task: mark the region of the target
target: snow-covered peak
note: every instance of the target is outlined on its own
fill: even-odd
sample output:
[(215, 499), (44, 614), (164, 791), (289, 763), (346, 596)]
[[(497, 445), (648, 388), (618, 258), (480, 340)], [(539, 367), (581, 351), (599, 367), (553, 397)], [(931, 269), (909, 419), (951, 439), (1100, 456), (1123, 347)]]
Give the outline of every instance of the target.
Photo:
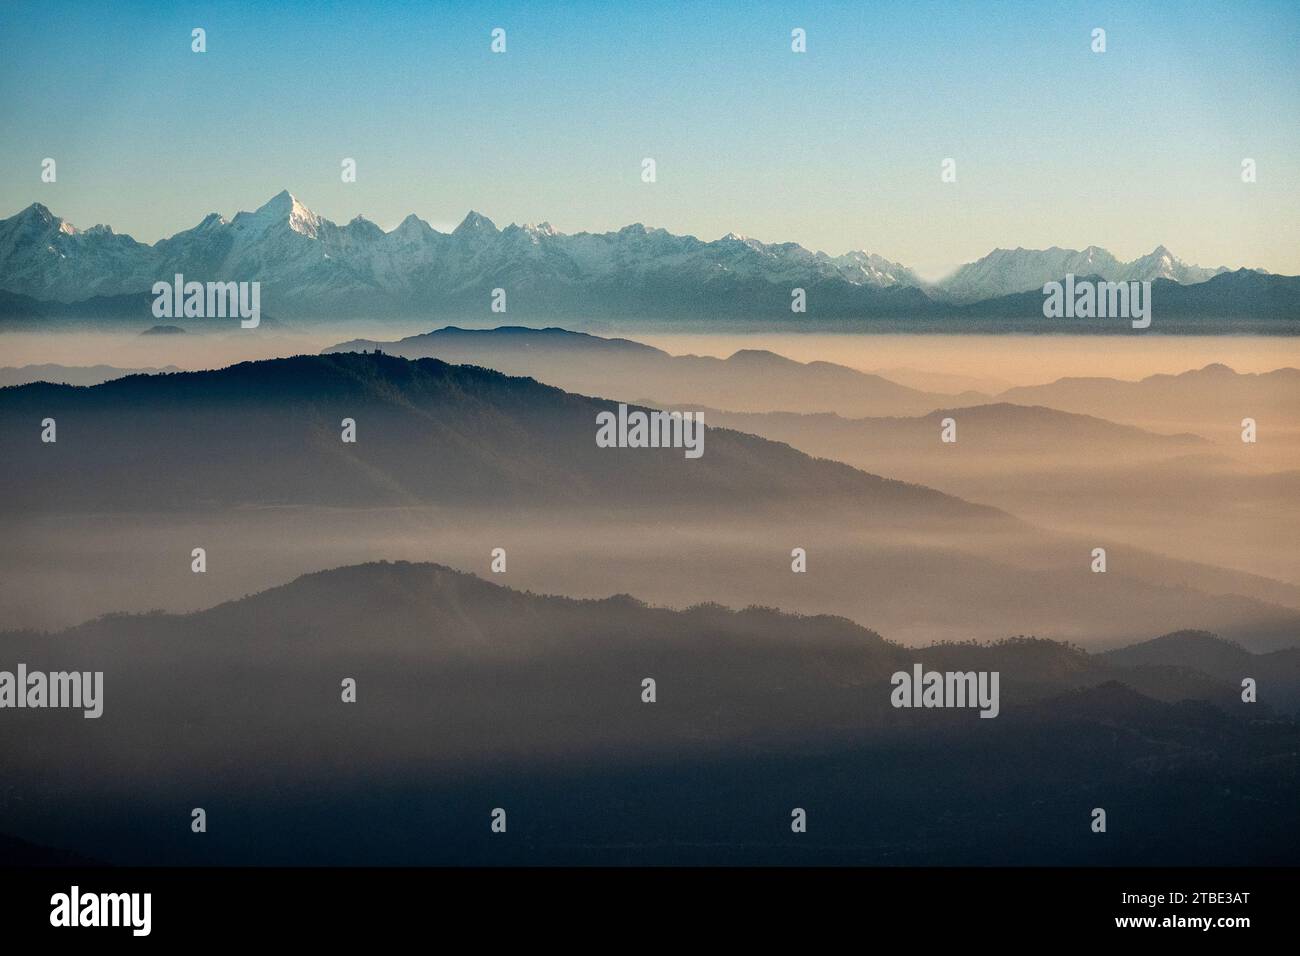
[(1080, 251), (1053, 246), (1044, 250), (1022, 249), (1010, 250), (996, 249), (987, 256), (963, 266), (940, 283), (940, 287), (955, 301), (970, 301), (1033, 290), (1050, 281), (1058, 281), (1067, 274), (1078, 276), (1096, 275), (1108, 281), (1145, 281), (1165, 279), (1187, 284), (1202, 282), (1222, 272), (1224, 268), (1208, 269), (1184, 263), (1163, 245), (1157, 246), (1151, 253), (1128, 262), (1121, 261), (1104, 248), (1091, 245)]
[(53, 214), (43, 203), (35, 202), (30, 205), (14, 216), (11, 221), (26, 227), (42, 230), (55, 230), (67, 235), (74, 235), (78, 233), (77, 229), (71, 224)]
[[(240, 212), (229, 221), (212, 212), (196, 226), (147, 247), (101, 226), (81, 233), (38, 202), (0, 223), (0, 271), (0, 287), (44, 299), (74, 300), (92, 294), (126, 294), (149, 288), (157, 276), (178, 272), (261, 280), (285, 312), (379, 307), (404, 308), (439, 297), (477, 294), (474, 290), (495, 287), (503, 274), (541, 283), (550, 291), (571, 289), (576, 302), (593, 302), (613, 289), (689, 287), (724, 277), (732, 283), (758, 282), (795, 287), (818, 281), (846, 284), (834, 292), (846, 301), (869, 300), (873, 289), (921, 289), (935, 295), (935, 287), (901, 264), (861, 249), (833, 256), (790, 242), (767, 243), (733, 232), (710, 242), (633, 222), (615, 232), (562, 234), (547, 223), (508, 226), (502, 233), (487, 216), (471, 210), (451, 234), (441, 233), (412, 213), (388, 234), (362, 215), (340, 227), (314, 213), (285, 190), (251, 212)], [(1046, 249), (1000, 248), (962, 268), (937, 288), (950, 301), (971, 301), (1034, 290), (1069, 273), (1118, 281), (1158, 279), (1186, 283), (1203, 281), (1221, 271), (1185, 265), (1163, 246), (1127, 264), (1096, 245), (1077, 250), (1053, 247)]]
[(497, 230), (492, 220), (475, 211), (471, 210), (451, 234), (460, 237), (478, 235), (495, 235)]
[(254, 211), (253, 215), (256, 219), (268, 222), (281, 223), (287, 222), (290, 229), (302, 235), (316, 238), (324, 220), (305, 206), (285, 189)]
[(837, 257), (826, 257), (844, 279), (857, 285), (870, 285), (879, 287), (908, 286), (920, 288), (924, 284), (912, 269), (874, 253), (869, 253), (864, 250), (854, 250)]
[(381, 239), (385, 235), (383, 231), (378, 225), (361, 215), (357, 215), (343, 227), (342, 232), (352, 240), (373, 241)]
[(14, 218), (23, 221), (39, 221), (48, 224), (52, 224), (58, 220), (48, 208), (43, 204), (39, 202), (34, 202), (17, 214)]
[(1163, 245), (1159, 245), (1150, 253), (1135, 260), (1129, 264), (1122, 277), (1129, 280), (1153, 280), (1158, 278), (1167, 279), (1184, 284), (1191, 284), (1205, 281), (1227, 270), (1223, 267), (1213, 268), (1206, 268), (1185, 263)]
[(428, 222), (411, 213), (406, 216), (390, 234), (405, 238), (414, 238), (438, 233)]

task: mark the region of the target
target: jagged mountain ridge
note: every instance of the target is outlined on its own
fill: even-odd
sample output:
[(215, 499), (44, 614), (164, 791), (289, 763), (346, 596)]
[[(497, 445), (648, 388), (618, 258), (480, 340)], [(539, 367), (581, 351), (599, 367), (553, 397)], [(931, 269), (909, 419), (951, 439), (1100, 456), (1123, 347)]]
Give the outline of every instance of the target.
[(1097, 276), (1110, 282), (1166, 279), (1182, 284), (1196, 284), (1228, 271), (1227, 267), (1205, 268), (1185, 263), (1160, 244), (1150, 253), (1128, 262), (1122, 261), (1106, 250), (1092, 245), (1083, 250), (1064, 249), (1054, 246), (1046, 250), (1016, 249), (996, 249), (980, 259), (964, 265), (938, 284), (945, 296), (958, 303), (969, 303), (1041, 288), (1045, 283), (1060, 280), (1064, 275)]
[(861, 289), (919, 288), (922, 283), (910, 269), (875, 254), (857, 251), (834, 257), (791, 243), (769, 244), (733, 234), (711, 242), (634, 224), (612, 233), (560, 234), (547, 223), (497, 228), (490, 219), (472, 210), (452, 233), (441, 233), (413, 214), (388, 233), (359, 215), (343, 227), (319, 216), (285, 190), (253, 212), (239, 212), (230, 221), (212, 212), (196, 226), (149, 246), (99, 225), (82, 232), (38, 203), (0, 223), (0, 288), (43, 300), (76, 301), (95, 295), (136, 293), (176, 273), (263, 282), (291, 315), (364, 306), (369, 310), (398, 309), (435, 294), (456, 301), (469, 294), (482, 306), (491, 287), (548, 289), (573, 307), (583, 307), (584, 287), (608, 296), (610, 284), (640, 283), (647, 292), (685, 282), (704, 284), (824, 282)]
[(791, 287), (803, 287), (821, 315), (927, 315), (949, 302), (964, 303), (1036, 288), (1070, 271), (1118, 279), (1168, 279), (1181, 283), (1198, 283), (1226, 271), (1185, 265), (1161, 245), (1148, 255), (1124, 264), (1103, 249), (996, 250), (937, 284), (926, 284), (912, 269), (877, 254), (855, 250), (836, 257), (791, 243), (766, 243), (732, 233), (711, 242), (634, 223), (612, 233), (559, 233), (548, 223), (497, 227), (490, 219), (472, 210), (452, 233), (441, 233), (412, 213), (388, 233), (360, 215), (341, 226), (313, 212), (285, 190), (258, 208), (227, 219), (213, 212), (195, 226), (148, 246), (101, 224), (82, 231), (37, 202), (0, 223), (0, 289), (46, 302), (77, 302), (96, 296), (137, 295), (180, 272), (189, 279), (263, 282), (266, 308), (284, 316), (429, 314), (439, 311), (487, 311), (491, 289), (506, 288), (518, 309), (555, 315), (640, 315), (720, 312), (730, 314), (788, 308)]

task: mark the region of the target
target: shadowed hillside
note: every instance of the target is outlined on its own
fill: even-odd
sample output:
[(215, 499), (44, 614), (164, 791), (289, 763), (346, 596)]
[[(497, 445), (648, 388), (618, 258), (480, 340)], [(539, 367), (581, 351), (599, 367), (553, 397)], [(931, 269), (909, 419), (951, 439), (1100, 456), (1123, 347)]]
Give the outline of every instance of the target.
[[(1284, 833), (1294, 833), (1296, 724), (1265, 704), (1241, 704), (1232, 682), (1183, 667), (1125, 666), (1059, 643), (1030, 638), (906, 649), (842, 618), (706, 605), (680, 611), (652, 607), (626, 596), (584, 601), (520, 592), (433, 564), (377, 563), (320, 573), (192, 615), (111, 616), (56, 635), (5, 634), (6, 659), (42, 669), (103, 670), (104, 714), (91, 722), (74, 712), (12, 711), (0, 729), (9, 766), (8, 829), (20, 838), (116, 861), (733, 862), (955, 862), (1119, 860), (1150, 851), (1148, 863), (1180, 859), (1178, 826), (1197, 825), (1204, 863), (1289, 859)], [(891, 675), (918, 662), (928, 670), (1000, 671), (999, 716), (981, 720), (976, 708), (901, 710), (890, 705)], [(507, 847), (482, 844), (469, 823), (507, 805), (522, 842)], [(808, 806), (819, 824), (809, 847), (782, 842), (791, 806)], [(416, 834), (373, 817), (436, 805), (438, 819)], [(1088, 811), (1109, 807), (1122, 840), (1088, 843)], [(201, 844), (185, 840), (188, 809), (205, 806), (216, 824)], [(125, 827), (113, 807), (118, 792), (145, 793), (144, 806)], [(1172, 798), (1168, 819), (1150, 815), (1152, 794)], [(356, 679), (357, 703), (340, 701), (341, 680)], [(1012, 849), (1001, 842), (1012, 822), (1025, 828)], [(656, 680), (656, 702), (642, 702), (644, 678)], [(323, 825), (338, 828), (326, 846), (312, 836)], [(403, 811), (403, 795), (426, 793)], [(80, 816), (89, 800), (105, 810)]]
[[(114, 509), (262, 505), (498, 504), (507, 507), (556, 503), (586, 507), (651, 506), (665, 497), (683, 511), (740, 502), (746, 507), (789, 508), (798, 498), (827, 509), (834, 501), (886, 518), (999, 518), (998, 513), (922, 488), (879, 478), (837, 463), (814, 460), (783, 445), (722, 429), (707, 429), (704, 457), (688, 460), (681, 448), (598, 448), (596, 413), (618, 405), (481, 368), (376, 355), (341, 354), (245, 363), (217, 371), (123, 378), (88, 388), (35, 384), (0, 391), (0, 439), (10, 451), (0, 487), (3, 509)], [(49, 417), (58, 423), (58, 443), (40, 442), (41, 421)], [(356, 444), (340, 440), (344, 418), (356, 421)]]
[(1286, 648), (1261, 654), (1253, 653), (1240, 645), (1207, 632), (1185, 631), (1166, 635), (1135, 645), (1106, 652), (1103, 658), (1122, 667), (1162, 666), (1189, 669), (1239, 685), (1243, 677), (1252, 677), (1257, 681), (1260, 700), (1269, 702), (1275, 708), (1289, 712), (1300, 710), (1300, 647)]

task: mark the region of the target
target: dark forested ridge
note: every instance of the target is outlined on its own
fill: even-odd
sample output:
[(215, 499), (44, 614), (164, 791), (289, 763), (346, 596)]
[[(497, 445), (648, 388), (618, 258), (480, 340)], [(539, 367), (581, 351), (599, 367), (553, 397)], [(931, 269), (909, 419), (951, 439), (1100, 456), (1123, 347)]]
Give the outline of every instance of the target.
[[(398, 562), (339, 568), (190, 615), (115, 615), (54, 635), (8, 633), (5, 647), (31, 667), (101, 669), (106, 673), (104, 717), (13, 711), (1, 730), (13, 767), (9, 824), (15, 836), (48, 846), (73, 845), (108, 860), (170, 862), (808, 862), (906, 863), (1287, 861), (1299, 831), (1291, 800), (1300, 727), (1273, 699), (1288, 680), (1275, 655), (1246, 655), (1241, 668), (1209, 673), (1186, 662), (1228, 646), (1207, 635), (1170, 635), (1155, 643), (1183, 661), (1120, 663), (1127, 652), (1096, 656), (1061, 643), (1030, 638), (906, 649), (846, 619), (707, 605), (681, 610), (652, 607), (625, 595), (587, 601), (520, 592), (442, 566)], [(998, 670), (1001, 713), (983, 720), (974, 709), (898, 709), (890, 706), (891, 674), (917, 663), (937, 671)], [(216, 820), (238, 817), (238, 835), (215, 825), (202, 843), (185, 842), (187, 813), (205, 805)], [(149, 795), (124, 832), (109, 795), (125, 787)], [(512, 840), (491, 843), (486, 814), (496, 805), (509, 808)], [(805, 843), (791, 838), (790, 808), (805, 807), (813, 822)], [(1242, 703), (1238, 677), (1245, 672), (1259, 680), (1261, 703)], [(52, 799), (65, 810), (59, 827), (28, 812)], [(1089, 831), (1089, 812), (1100, 805), (1111, 817), (1107, 835)], [(357, 680), (357, 703), (340, 702), (343, 677)], [(108, 810), (82, 819), (70, 811), (93, 800)], [(640, 697), (647, 676), (657, 681), (654, 704)], [(73, 766), (80, 786), (61, 789)]]

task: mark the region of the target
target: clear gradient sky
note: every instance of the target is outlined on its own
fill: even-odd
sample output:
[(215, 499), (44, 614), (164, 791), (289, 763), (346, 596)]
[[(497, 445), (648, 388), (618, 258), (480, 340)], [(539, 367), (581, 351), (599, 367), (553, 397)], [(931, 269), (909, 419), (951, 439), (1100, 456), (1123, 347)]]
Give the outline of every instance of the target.
[[(473, 207), (501, 224), (547, 220), (563, 232), (611, 230), (636, 221), (710, 239), (732, 232), (839, 253), (853, 248), (877, 252), (933, 277), (998, 247), (1103, 246), (1128, 259), (1163, 243), (1188, 262), (1300, 273), (1300, 2), (1072, 2), (625, 3), (399, 2), (299, 3), (9, 2), (0, 4), (0, 217), (38, 200), (82, 228), (102, 222), (148, 243), (197, 223), (205, 214), (254, 208), (285, 187), (318, 213), (343, 223), (359, 213), (389, 229), (411, 211), (446, 230)], [(40, 162), (47, 155), (58, 162), (58, 183), (40, 183)], [(641, 183), (640, 161), (648, 155), (658, 162), (658, 182)], [(507, 29), (508, 53), (489, 52), (490, 30)], [(340, 183), (341, 158), (357, 159), (358, 182)], [(790, 52), (790, 30), (807, 29), (808, 53)], [(940, 161), (956, 159), (958, 183), (940, 183)], [(208, 53), (191, 53), (190, 30), (207, 30)], [(1241, 183), (1242, 158), (1258, 161), (1258, 182)], [(1108, 52), (1092, 53), (1089, 33), (1106, 28)]]

